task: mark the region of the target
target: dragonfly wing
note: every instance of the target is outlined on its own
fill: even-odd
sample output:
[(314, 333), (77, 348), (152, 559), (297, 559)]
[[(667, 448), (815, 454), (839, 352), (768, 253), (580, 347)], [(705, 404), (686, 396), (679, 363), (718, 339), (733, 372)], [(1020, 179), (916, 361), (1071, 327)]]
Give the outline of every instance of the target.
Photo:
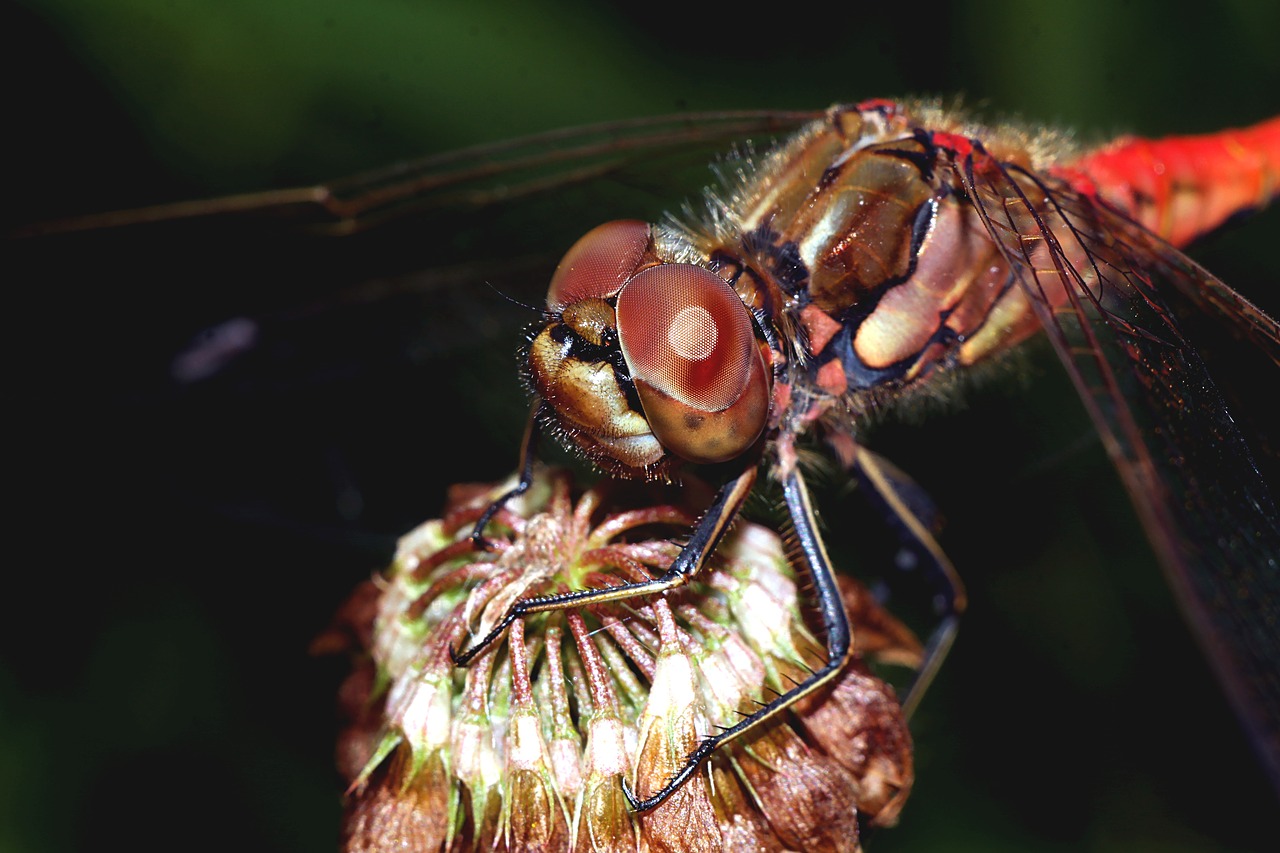
[[(164, 435), (146, 454), (165, 454), (179, 501), (270, 529), (307, 531), (339, 541), (385, 542), (380, 531), (404, 529), (424, 512), (418, 501), (464, 479), (506, 476), (527, 406), (515, 368), (521, 329), (538, 316), (556, 260), (580, 235), (607, 218), (657, 216), (684, 193), (691, 198), (715, 178), (707, 163), (732, 140), (752, 139), (762, 149), (806, 116), (763, 112), (754, 116), (707, 114), (581, 128), (469, 149), (317, 186), (13, 226), (5, 219), (6, 268), (17, 287), (15, 315), (48, 320), (41, 357), (84, 383), (68, 381), (64, 399), (116, 415), (114, 422), (146, 425), (121, 433)], [(398, 503), (387, 496), (403, 496), (411, 471), (415, 498)], [(415, 509), (391, 521), (377, 513)], [(60, 215), (76, 210), (70, 201), (55, 210)]]
[[(103, 269), (129, 269), (129, 283), (113, 297), (154, 306), (153, 312), (186, 321), (187, 344), (178, 343), (171, 373), (180, 384), (220, 376), (233, 368), (241, 381), (271, 386), (323, 376), (384, 372), (407, 360), (417, 364), (457, 345), (513, 341), (543, 303), (550, 274), (563, 251), (586, 230), (611, 217), (660, 216), (673, 197), (694, 196), (715, 177), (707, 165), (729, 140), (753, 139), (762, 148), (816, 114), (809, 112), (756, 111), (687, 114), (591, 125), (480, 145), (321, 184), (52, 219), (18, 225), (6, 233), (31, 279), (48, 292), (73, 292)], [(181, 302), (182, 310), (165, 311), (170, 301)]]
[(1161, 290), (1166, 299), (1175, 294), (1185, 299), (1199, 311), (1224, 325), (1233, 336), (1245, 341), (1254, 348), (1254, 357), (1259, 351), (1275, 366), (1280, 367), (1280, 323), (1189, 257), (1102, 200), (1091, 199), (1087, 202), (1096, 207), (1096, 214), (1114, 237), (1136, 250), (1130, 255), (1140, 255), (1146, 272), (1174, 290)]
[(1228, 317), (1235, 306), (1253, 309), (1237, 322), (1274, 361), (1277, 325), (1206, 271), (1123, 216), (1063, 184), (977, 153), (960, 163), (961, 178), (980, 217), (1010, 263), (1112, 457), (1180, 602), (1280, 786), (1280, 521), (1266, 479), (1195, 346), (1185, 338), (1164, 296), (1192, 292)]
[(21, 237), (227, 216), (259, 215), (336, 234), (360, 232), (394, 219), (422, 211), (447, 211), (452, 215), (551, 192), (612, 175), (620, 182), (643, 183), (645, 172), (670, 178), (672, 169), (692, 162), (705, 172), (706, 164), (728, 141), (784, 135), (821, 114), (809, 111), (726, 111), (668, 115), (586, 125), (468, 147), (318, 184), (194, 200), (162, 203), (109, 212), (69, 216), (16, 226), (10, 233)]

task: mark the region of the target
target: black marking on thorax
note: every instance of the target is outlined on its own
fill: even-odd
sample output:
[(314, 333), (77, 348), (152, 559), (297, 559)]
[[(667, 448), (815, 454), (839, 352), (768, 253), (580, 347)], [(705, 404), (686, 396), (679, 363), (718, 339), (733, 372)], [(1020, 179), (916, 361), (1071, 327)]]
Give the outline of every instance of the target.
[(786, 294), (793, 297), (805, 291), (809, 280), (809, 272), (800, 255), (799, 245), (793, 241), (780, 242), (781, 235), (766, 223), (744, 234), (740, 243), (747, 258), (763, 263), (764, 269)]

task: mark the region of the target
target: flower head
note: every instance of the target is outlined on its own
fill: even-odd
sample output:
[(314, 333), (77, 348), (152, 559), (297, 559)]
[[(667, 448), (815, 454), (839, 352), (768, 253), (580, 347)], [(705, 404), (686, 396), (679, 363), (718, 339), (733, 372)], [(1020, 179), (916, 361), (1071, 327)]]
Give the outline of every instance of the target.
[[(622, 778), (641, 794), (663, 786), (701, 739), (784, 691), (822, 662), (823, 646), (806, 628), (797, 583), (780, 538), (764, 527), (741, 522), (721, 545), (709, 569), (692, 583), (668, 594), (525, 615), (466, 668), (454, 666), (450, 652), (485, 635), (523, 598), (649, 579), (667, 568), (680, 549), (669, 537), (686, 532), (694, 517), (678, 504), (655, 500), (652, 486), (628, 499), (615, 483), (589, 489), (575, 499), (568, 474), (542, 472), (526, 495), (510, 502), (490, 525), (488, 549), (474, 546), (470, 528), (500, 490), (457, 490), (445, 517), (427, 522), (403, 538), (389, 572), (358, 590), (339, 620), (364, 654), (343, 689), (341, 702), (350, 720), (339, 743), (339, 765), (351, 783), (344, 832), (348, 851), (537, 849), (565, 851), (858, 849), (858, 819), (893, 823), (913, 782), (910, 740), (894, 692), (857, 658), (832, 686), (719, 751), (666, 801), (646, 813), (631, 812), (621, 788)], [(841, 580), (857, 639), (865, 631), (886, 660), (917, 661), (921, 648), (909, 632), (876, 606), (860, 586)]]

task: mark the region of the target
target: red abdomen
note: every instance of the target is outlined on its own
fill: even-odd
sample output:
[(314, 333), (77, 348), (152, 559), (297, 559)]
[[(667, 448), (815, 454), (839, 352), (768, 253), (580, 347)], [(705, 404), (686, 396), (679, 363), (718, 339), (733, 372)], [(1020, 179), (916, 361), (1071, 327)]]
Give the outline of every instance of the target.
[(1183, 136), (1154, 140), (1121, 138), (1063, 168), (1062, 174), (1082, 189), (1092, 190), (1168, 241), (1180, 247), (1213, 229), (1238, 212), (1262, 206), (1280, 194), (1280, 117), (1246, 128), (1196, 136)]

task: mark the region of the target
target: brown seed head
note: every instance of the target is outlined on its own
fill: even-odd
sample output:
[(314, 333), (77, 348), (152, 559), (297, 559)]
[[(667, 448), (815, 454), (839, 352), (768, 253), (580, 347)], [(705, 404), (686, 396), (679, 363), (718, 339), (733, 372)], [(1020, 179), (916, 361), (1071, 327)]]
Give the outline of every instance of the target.
[[(497, 491), (458, 490), (469, 499), (407, 535), (376, 591), (364, 586), (320, 646), (333, 649), (339, 636), (364, 651), (340, 698), (349, 725), (339, 741), (340, 767), (351, 782), (344, 834), (346, 850), (542, 850), (547, 851), (856, 850), (859, 812), (881, 824), (895, 820), (911, 784), (911, 744), (892, 690), (857, 661), (830, 689), (718, 752), (662, 805), (640, 815), (629, 810), (620, 784), (624, 777), (641, 796), (664, 785), (702, 738), (768, 701), (820, 662), (823, 647), (804, 626), (796, 581), (777, 536), (756, 524), (738, 524), (702, 578), (666, 596), (527, 615), (465, 669), (453, 666), (449, 652), (487, 633), (518, 599), (645, 579), (665, 569), (680, 549), (667, 538), (685, 533), (693, 514), (646, 488), (635, 498), (599, 487), (574, 499), (567, 474), (540, 473), (533, 488), (507, 508), (487, 532), (495, 547), (480, 551), (469, 543), (470, 528)], [(851, 583), (845, 591), (856, 634), (864, 622), (885, 657), (908, 661), (920, 651), (912, 636)]]

